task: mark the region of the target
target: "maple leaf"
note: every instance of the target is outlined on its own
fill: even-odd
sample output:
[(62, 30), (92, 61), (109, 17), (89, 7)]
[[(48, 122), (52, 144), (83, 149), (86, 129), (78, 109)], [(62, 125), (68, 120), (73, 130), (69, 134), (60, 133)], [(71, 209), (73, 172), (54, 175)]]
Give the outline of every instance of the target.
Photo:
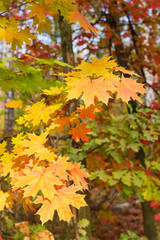
[(6, 150), (6, 145), (7, 145), (5, 141), (4, 140), (1, 144), (0, 142), (0, 155), (2, 155)]
[(80, 25), (83, 29), (87, 31), (91, 31), (97, 35), (98, 35), (97, 31), (88, 21), (79, 11), (71, 11), (69, 17), (70, 22), (74, 22), (73, 23), (78, 21)]
[(12, 48), (15, 49), (17, 44), (21, 49), (21, 44), (22, 46), (23, 42), (26, 42), (26, 44), (30, 44), (31, 42), (30, 38), (31, 39), (35, 39), (35, 38), (34, 34), (28, 32), (28, 29), (19, 29), (18, 23), (17, 22), (14, 18), (10, 18), (10, 20), (2, 19), (5, 21), (2, 21), (0, 25), (1, 25), (0, 32), (0, 41), (5, 39), (6, 43), (10, 44), (11, 42), (12, 44)]
[(121, 82), (120, 81), (117, 89), (117, 98), (120, 98), (127, 103), (128, 103), (128, 101), (132, 98), (134, 100), (138, 100), (136, 101), (142, 102), (141, 98), (136, 94), (137, 92), (142, 94), (146, 93), (146, 91), (143, 86), (145, 85), (138, 83), (134, 80), (129, 78), (126, 78), (122, 77)]
[(85, 169), (81, 169), (80, 167), (80, 163), (74, 163), (74, 164), (72, 163), (73, 168), (70, 170), (69, 171), (69, 179), (74, 181), (74, 184), (77, 186), (81, 187), (81, 185), (84, 189), (88, 189), (88, 185), (84, 178), (88, 178), (89, 176), (89, 175), (86, 171)]
[(117, 66), (115, 60), (111, 60), (110, 61), (111, 57), (107, 57), (103, 56), (101, 59), (97, 59), (96, 56), (93, 59), (92, 63), (89, 63), (82, 61), (83, 62), (74, 69), (79, 69), (83, 71), (83, 75), (84, 74), (92, 76), (94, 74), (96, 74), (98, 76), (102, 76), (106, 77), (114, 79), (113, 78), (115, 77), (116, 79), (116, 76), (110, 73), (110, 70)]
[(6, 152), (1, 156), (0, 161), (1, 161), (1, 165), (3, 168), (3, 175), (7, 175), (8, 173), (12, 173), (15, 171), (12, 169), (13, 163), (13, 159), (15, 156), (14, 154), (7, 152)]
[(5, 107), (12, 108), (16, 108), (17, 107), (22, 108), (22, 101), (21, 100), (15, 101), (16, 100), (12, 100), (5, 104), (7, 106)]
[(0, 192), (0, 211), (4, 210), (4, 208), (6, 204), (6, 200), (8, 196), (8, 195), (7, 191), (5, 194), (1, 189)]
[(49, 220), (51, 220), (53, 219), (53, 215), (56, 209), (59, 216), (60, 220), (69, 221), (73, 215), (69, 206), (70, 205), (71, 205), (79, 209), (80, 207), (85, 206), (86, 206), (86, 204), (84, 200), (85, 195), (78, 194), (75, 192), (79, 190), (79, 187), (76, 187), (72, 185), (73, 186), (68, 187), (64, 187), (60, 189), (58, 189), (56, 194), (53, 199), (49, 202), (48, 200), (44, 199), (41, 197), (34, 201), (36, 203), (41, 203), (43, 204), (36, 214), (39, 214), (42, 222), (42, 224)]
[(39, 125), (42, 120), (46, 125), (50, 118), (50, 115), (55, 113), (55, 112), (61, 108), (62, 104), (58, 103), (53, 105), (47, 106), (46, 107), (45, 101), (43, 98), (41, 101), (36, 103), (31, 106), (28, 106), (26, 109), (27, 114), (24, 114), (22, 119), (19, 120), (21, 121), (16, 121), (23, 124), (25, 121), (28, 122), (34, 126), (35, 126)]
[(64, 90), (64, 88), (63, 87), (57, 88), (59, 87), (50, 87), (49, 91), (48, 89), (45, 89), (43, 90), (44, 94), (48, 95), (52, 95), (53, 96), (61, 94)]
[(68, 174), (67, 170), (69, 170), (73, 167), (72, 164), (72, 163), (66, 161), (70, 158), (69, 157), (63, 156), (59, 156), (56, 162), (50, 165), (50, 167), (54, 173), (54, 175), (59, 177), (61, 179), (67, 180)]
[(79, 79), (81, 78), (66, 79), (67, 87), (67, 93), (68, 93), (67, 97), (69, 100), (74, 98), (78, 99), (81, 95), (83, 92), (83, 94), (81, 98), (83, 100), (87, 108), (88, 107), (92, 104), (94, 104), (95, 97), (97, 97), (99, 101), (101, 101), (105, 103), (106, 104), (108, 104), (108, 99), (111, 98), (110, 94), (106, 92), (108, 91), (112, 91), (115, 92), (117, 88), (114, 85), (112, 81), (112, 79), (110, 79), (110, 81), (105, 80), (105, 79), (106, 78), (102, 77), (92, 80), (88, 77), (82, 77), (84, 78)]
[(54, 176), (52, 171), (50, 169), (46, 169), (42, 167), (34, 167), (32, 170), (26, 169), (23, 170), (23, 174), (24, 172), (25, 176), (16, 176), (16, 180), (17, 180), (14, 184), (14, 188), (20, 187), (23, 188), (24, 192), (24, 197), (31, 197), (29, 196), (35, 197), (39, 190), (41, 190), (43, 193), (45, 198), (48, 198), (50, 201), (54, 196), (55, 193), (56, 195), (56, 189), (55, 191), (54, 185), (63, 185), (63, 183), (58, 178)]
[(44, 133), (43, 132), (39, 135), (34, 134), (36, 133), (29, 133), (25, 136), (29, 139), (22, 140), (19, 144), (22, 149), (24, 148), (23, 152), (24, 156), (26, 154), (29, 156), (36, 152), (41, 151), (41, 148), (43, 148), (43, 145), (46, 143), (47, 139)]
[(91, 129), (86, 127), (87, 124), (78, 124), (76, 128), (71, 128), (71, 131), (70, 129), (69, 134), (71, 134), (73, 139), (77, 142), (81, 141), (79, 140), (81, 139), (83, 141), (88, 141), (88, 137), (89, 136), (85, 135), (91, 133)]
[(46, 5), (45, 3), (42, 3), (38, 4), (33, 4), (29, 7), (26, 9), (31, 12), (28, 13), (28, 14), (30, 18), (34, 17), (35, 15), (37, 19), (38, 17), (39, 22), (41, 22), (45, 21), (46, 17), (46, 14), (51, 14), (53, 13), (52, 10), (49, 5)]
[(114, 71), (115, 70), (116, 71), (120, 71), (124, 73), (125, 74), (134, 75), (138, 77), (140, 76), (133, 71), (128, 70), (122, 67), (115, 67)]
[(19, 148), (15, 148), (13, 152), (18, 156), (22, 155), (26, 155), (30, 156), (34, 154), (36, 158), (39, 158), (39, 160), (47, 160), (53, 162), (56, 157), (56, 154), (52, 151), (56, 149), (51, 149), (51, 152), (48, 148), (44, 147), (45, 142), (46, 144), (47, 139), (44, 133), (43, 132), (39, 135), (36, 135), (34, 132), (33, 134), (29, 133), (25, 136), (26, 139), (26, 137), (29, 138), (24, 140), (24, 137), (23, 135), (18, 137), (19, 138), (15, 140), (13, 137), (13, 143), (16, 143), (18, 140), (17, 147)]
[(96, 106), (92, 104), (93, 105), (90, 105), (87, 109), (85, 106), (81, 106), (83, 107), (77, 109), (76, 112), (80, 113), (79, 116), (79, 118), (83, 120), (87, 117), (90, 119), (94, 120), (96, 115), (94, 114), (97, 112), (102, 111), (101, 106), (99, 105)]

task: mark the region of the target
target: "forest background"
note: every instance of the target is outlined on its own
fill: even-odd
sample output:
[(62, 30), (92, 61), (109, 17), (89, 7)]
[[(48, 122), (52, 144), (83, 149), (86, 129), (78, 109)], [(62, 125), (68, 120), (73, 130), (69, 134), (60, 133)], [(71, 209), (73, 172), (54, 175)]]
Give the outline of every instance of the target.
[[(1, 137), (0, 160), (1, 188), (0, 193), (1, 213), (0, 230), (2, 239), (122, 239), (142, 239), (157, 240), (159, 236), (159, 216), (160, 186), (159, 173), (160, 169), (159, 154), (160, 119), (159, 108), (159, 77), (160, 73), (159, 58), (159, 13), (160, 5), (159, 1), (111, 1), (74, 1), (66, 0), (12, 1), (8, 0), (0, 2), (0, 29), (1, 51), (0, 74), (1, 98)], [(115, 226), (118, 213), (114, 211), (113, 203), (120, 207), (128, 200), (129, 207), (138, 202), (138, 208), (142, 209), (144, 232), (135, 229), (135, 233), (120, 228), (116, 235), (108, 235), (107, 226)], [(102, 235), (101, 226), (106, 227), (106, 232)], [(3, 110), (3, 102), (7, 103)], [(145, 96), (139, 95), (146, 92)]]

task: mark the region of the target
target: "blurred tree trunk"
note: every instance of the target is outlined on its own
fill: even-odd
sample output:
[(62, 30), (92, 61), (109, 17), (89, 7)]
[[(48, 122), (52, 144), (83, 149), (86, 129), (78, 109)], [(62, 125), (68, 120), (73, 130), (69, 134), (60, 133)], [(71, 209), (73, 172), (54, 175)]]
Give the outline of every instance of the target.
[[(4, 129), (4, 133), (8, 135), (12, 135), (14, 129), (14, 125), (15, 117), (14, 108), (7, 108), (5, 105), (5, 114)], [(7, 57), (7, 58), (12, 56), (12, 50), (10, 45), (7, 45), (3, 40), (2, 42), (2, 59), (6, 57)], [(8, 103), (9, 101), (14, 99), (14, 91), (12, 88), (11, 90), (6, 92), (5, 97), (5, 103)], [(10, 60), (8, 60), (7, 64), (6, 64), (9, 69), (10, 66)]]
[[(12, 135), (14, 127), (15, 114), (14, 113), (14, 108), (7, 108), (5, 105), (5, 117), (4, 128), (4, 132), (8, 135)], [(8, 103), (9, 101), (14, 99), (14, 91), (12, 88), (11, 90), (6, 92), (5, 103)]]
[[(71, 26), (61, 15), (59, 19), (59, 24), (61, 36), (61, 44), (63, 61), (73, 66), (75, 65), (74, 55), (73, 51), (72, 40), (72, 33)], [(77, 229), (75, 229), (75, 232), (77, 236), (76, 239), (78, 239), (78, 230), (76, 221), (79, 220), (81, 220), (83, 218), (87, 219), (89, 222), (89, 224), (91, 221), (91, 215), (89, 201), (90, 196), (88, 191), (86, 191), (86, 199), (85, 199), (88, 205), (88, 206), (80, 208), (78, 215), (78, 218), (77, 215), (74, 219), (74, 224)], [(91, 239), (91, 224), (90, 223), (86, 228), (86, 237), (88, 237), (88, 239)], [(75, 111), (77, 107), (77, 102), (76, 102), (70, 106), (70, 112)], [(65, 67), (64, 72), (68, 72), (70, 69), (67, 67)], [(77, 143), (73, 141), (72, 145), (75, 147), (76, 146), (78, 147)], [(86, 167), (86, 158), (84, 161)]]

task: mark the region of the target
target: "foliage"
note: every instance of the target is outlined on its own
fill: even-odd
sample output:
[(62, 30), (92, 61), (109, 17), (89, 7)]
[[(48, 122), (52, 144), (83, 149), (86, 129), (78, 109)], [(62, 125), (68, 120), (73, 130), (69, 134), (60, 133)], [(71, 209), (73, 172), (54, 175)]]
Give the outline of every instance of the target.
[[(91, 173), (90, 180), (98, 177), (107, 185), (116, 187), (124, 197), (129, 197), (134, 191), (143, 200), (159, 199), (159, 179), (154, 171), (159, 169), (159, 162), (145, 160), (146, 168), (140, 163), (139, 159), (133, 162), (135, 154), (141, 147), (147, 152), (150, 145), (145, 146), (145, 142), (152, 143), (158, 141), (159, 131), (159, 119), (154, 112), (148, 117), (148, 109), (140, 110), (136, 113), (126, 114), (119, 116), (111, 114), (106, 116), (106, 106), (109, 102), (120, 99), (127, 104), (131, 99), (143, 102), (138, 94), (145, 94), (145, 90), (143, 84), (137, 82), (138, 74), (119, 66), (112, 57), (93, 58), (92, 62), (83, 62), (67, 73), (62, 72), (63, 66), (72, 67), (67, 64), (61, 62), (57, 59), (44, 59), (26, 55), (24, 60), (16, 58), (11, 59), (11, 67), (6, 66), (5, 59), (1, 61), (0, 69), (1, 75), (1, 87), (5, 92), (12, 88), (22, 93), (27, 92), (36, 96), (31, 100), (25, 101), (14, 101), (7, 103), (7, 107), (18, 107), (23, 109), (24, 113), (17, 121), (25, 130), (11, 138), (11, 147), (8, 151), (6, 141), (0, 144), (0, 173), (2, 178), (8, 182), (8, 189), (0, 191), (1, 211), (5, 208), (11, 209), (14, 201), (22, 202), (25, 210), (35, 210), (40, 217), (42, 223), (52, 220), (56, 210), (60, 220), (70, 221), (73, 214), (71, 210), (74, 207), (78, 209), (86, 205), (84, 191), (88, 186), (86, 179), (89, 175), (86, 169), (82, 168), (80, 162), (88, 155), (99, 149), (102, 162), (103, 167)], [(12, 45), (14, 51), (17, 45), (20, 49), (24, 41), (28, 44), (35, 39), (35, 34), (45, 31), (51, 34), (51, 26), (56, 16), (62, 16), (72, 23), (78, 20), (83, 28), (97, 34), (95, 29), (80, 13), (74, 1), (54, 1), (46, 0), (44, 1), (25, 1), (21, 4), (18, 0), (13, 7), (10, 1), (2, 1), (0, 6), (1, 10), (1, 38)], [(9, 12), (10, 3), (14, 10), (24, 6), (23, 10), (27, 26), (21, 24), (21, 17), (14, 11), (9, 20), (6, 16)], [(84, 225), (79, 223), (79, 229), (85, 239)], [(31, 27), (27, 25), (32, 18)], [(91, 154), (93, 162), (95, 156)], [(49, 72), (49, 80), (47, 77)]]

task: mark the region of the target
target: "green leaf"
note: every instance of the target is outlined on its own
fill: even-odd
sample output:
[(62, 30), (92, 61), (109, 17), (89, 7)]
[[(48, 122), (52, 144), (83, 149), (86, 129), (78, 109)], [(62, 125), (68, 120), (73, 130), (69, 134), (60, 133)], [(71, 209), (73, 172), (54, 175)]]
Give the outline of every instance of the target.
[(127, 172), (126, 174), (122, 176), (122, 181), (125, 185), (130, 186), (131, 186), (132, 180), (132, 176), (131, 172)]
[(126, 174), (127, 170), (120, 170), (113, 172), (113, 177), (119, 180), (123, 177), (122, 176)]
[(89, 220), (85, 218), (81, 219), (78, 223), (78, 228), (86, 228), (89, 224)]

